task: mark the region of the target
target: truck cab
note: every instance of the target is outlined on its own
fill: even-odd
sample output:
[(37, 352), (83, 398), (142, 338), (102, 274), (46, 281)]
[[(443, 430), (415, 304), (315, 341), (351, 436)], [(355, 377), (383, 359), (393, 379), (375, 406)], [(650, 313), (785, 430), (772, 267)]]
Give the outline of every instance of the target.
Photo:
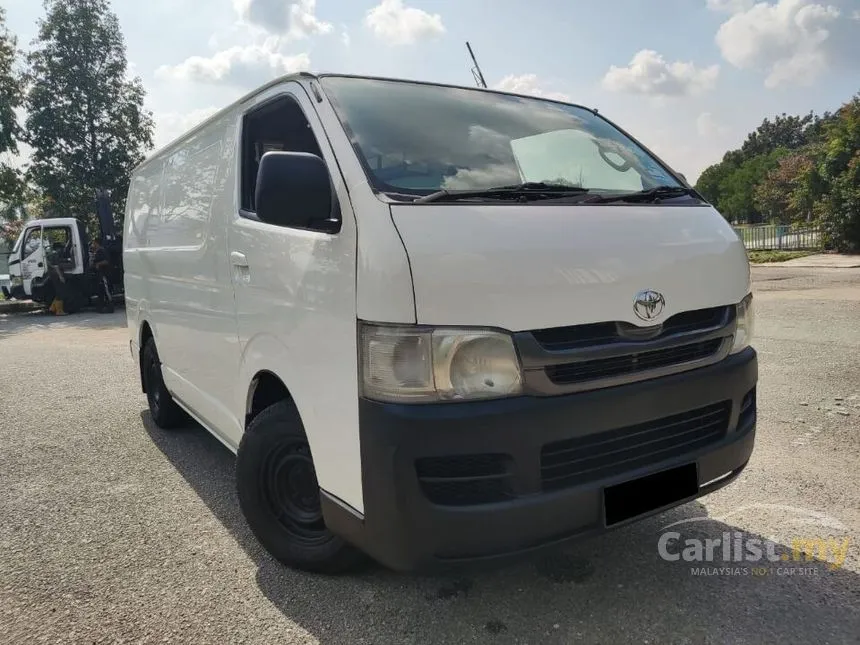
[[(75, 218), (51, 218), (28, 222), (13, 247), (8, 262), (10, 278), (9, 296), (18, 299), (29, 299), (48, 306), (56, 295), (55, 282), (52, 282), (52, 268), (56, 267), (62, 274), (67, 291), (66, 306), (67, 311), (72, 311), (87, 304), (95, 291), (94, 281), (90, 271), (89, 238), (83, 222)], [(121, 255), (115, 251), (112, 261), (114, 275), (113, 283), (121, 286)]]

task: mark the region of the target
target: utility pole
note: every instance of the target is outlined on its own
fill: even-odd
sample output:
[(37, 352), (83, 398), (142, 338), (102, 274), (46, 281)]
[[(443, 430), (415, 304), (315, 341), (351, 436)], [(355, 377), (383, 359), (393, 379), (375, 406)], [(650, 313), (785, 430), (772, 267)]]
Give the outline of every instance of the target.
[(474, 65), (471, 70), (473, 76), (478, 86), (482, 88), (487, 88), (487, 85), (483, 75), (473, 51), (469, 42), (467, 40), (466, 45), (471, 58)]

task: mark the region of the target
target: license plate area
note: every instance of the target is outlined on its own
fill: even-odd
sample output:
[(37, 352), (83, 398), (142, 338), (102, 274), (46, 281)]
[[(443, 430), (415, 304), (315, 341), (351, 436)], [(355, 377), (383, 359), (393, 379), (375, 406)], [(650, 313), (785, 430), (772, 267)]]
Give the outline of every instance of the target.
[(611, 526), (698, 494), (698, 484), (697, 463), (691, 463), (609, 487), (604, 490), (604, 505), (606, 526)]

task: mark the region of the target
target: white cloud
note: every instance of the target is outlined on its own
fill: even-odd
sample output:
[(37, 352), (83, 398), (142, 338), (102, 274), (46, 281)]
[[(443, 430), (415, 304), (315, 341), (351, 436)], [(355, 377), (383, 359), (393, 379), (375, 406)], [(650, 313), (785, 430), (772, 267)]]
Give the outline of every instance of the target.
[(505, 77), (495, 85), (495, 89), (518, 94), (537, 96), (562, 101), (569, 101), (570, 97), (564, 93), (547, 90), (543, 88), (542, 83), (535, 74), (525, 74), (523, 75), (509, 75)]
[(381, 0), (380, 4), (369, 10), (365, 18), (365, 25), (379, 38), (393, 45), (408, 45), (417, 41), (442, 35), (445, 31), (441, 16), (437, 14), (430, 14), (417, 8), (405, 6), (401, 0)]
[(727, 135), (731, 129), (722, 124), (709, 112), (704, 112), (699, 115), (696, 120), (696, 128), (699, 134), (704, 137), (721, 137)]
[(249, 89), (279, 76), (309, 69), (311, 60), (306, 52), (293, 55), (286, 55), (279, 51), (277, 39), (270, 39), (263, 43), (244, 46), (235, 46), (216, 53), (209, 57), (193, 56), (174, 66), (162, 66), (155, 71), (157, 77), (181, 81), (233, 85)]
[(342, 25), (341, 37), (341, 41), (344, 46), (349, 47), (351, 43), (351, 39), (350, 34), (348, 28), (344, 25)]
[(737, 68), (762, 70), (766, 73), (765, 86), (771, 88), (790, 83), (810, 84), (834, 65), (856, 65), (856, 58), (860, 53), (860, 29), (847, 18), (843, 18), (839, 9), (835, 6), (816, 3), (812, 0), (779, 0), (775, 3), (762, 2), (736, 12), (721, 25), (716, 36), (716, 41), (724, 59)]
[(719, 65), (714, 65), (700, 69), (691, 62), (668, 62), (659, 54), (652, 50), (642, 50), (635, 54), (627, 67), (611, 66), (602, 81), (603, 88), (611, 91), (658, 96), (679, 96), (697, 94), (713, 88), (719, 74)]
[(218, 111), (216, 107), (207, 107), (186, 113), (170, 112), (154, 113), (155, 129), (154, 142), (156, 148), (163, 147), (208, 118)]
[(283, 34), (289, 39), (300, 39), (313, 35), (330, 33), (333, 29), (333, 24), (319, 20), (316, 16), (316, 0), (233, 0), (234, 7), (241, 19), (251, 25), (257, 26), (271, 33)]

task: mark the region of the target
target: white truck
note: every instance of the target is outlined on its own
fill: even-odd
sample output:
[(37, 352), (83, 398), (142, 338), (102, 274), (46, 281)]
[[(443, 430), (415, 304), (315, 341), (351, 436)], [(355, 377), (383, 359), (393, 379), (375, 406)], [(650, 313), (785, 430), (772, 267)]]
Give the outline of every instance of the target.
[(101, 241), (110, 263), (110, 269), (102, 274), (96, 273), (91, 265), (89, 237), (83, 222), (75, 218), (53, 218), (28, 221), (12, 248), (8, 260), (10, 285), (3, 287), (4, 297), (32, 301), (49, 306), (54, 299), (58, 286), (56, 271), (50, 265), (52, 259), (63, 275), (62, 288), (65, 311), (72, 313), (89, 304), (100, 289), (107, 294), (103, 297), (111, 302), (122, 294), (122, 241), (114, 232), (112, 218), (103, 199), (98, 199), (98, 209), (102, 232)]
[(517, 555), (611, 529), (707, 494), (735, 479), (750, 458), (755, 438), (757, 357), (750, 345), (753, 319), (749, 267), (744, 247), (728, 223), (670, 167), (593, 109), (550, 100), (471, 88), (353, 76), (301, 74), (275, 80), (231, 105), (148, 159), (133, 174), (124, 221), (125, 290), (130, 346), (154, 422), (163, 428), (177, 427), (188, 413), (236, 454), (239, 503), (254, 534), (274, 556), (289, 565), (322, 572), (348, 569), (363, 551), (392, 569), (409, 570)]

